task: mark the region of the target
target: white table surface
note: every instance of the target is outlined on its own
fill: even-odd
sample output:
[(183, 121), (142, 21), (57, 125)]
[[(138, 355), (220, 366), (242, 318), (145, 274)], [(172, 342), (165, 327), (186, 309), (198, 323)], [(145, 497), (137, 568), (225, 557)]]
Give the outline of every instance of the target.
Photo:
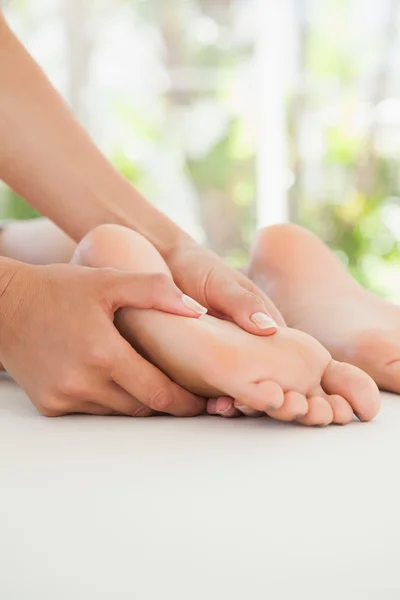
[(355, 600), (400, 599), (400, 398), (384, 394), (382, 412), (373, 423), (310, 429), (299, 426), (288, 426), (265, 419), (225, 420), (209, 417), (184, 420), (170, 418), (136, 419), (74, 416), (57, 419), (42, 418), (12, 381), (0, 380), (0, 600), (148, 600), (259, 599)]

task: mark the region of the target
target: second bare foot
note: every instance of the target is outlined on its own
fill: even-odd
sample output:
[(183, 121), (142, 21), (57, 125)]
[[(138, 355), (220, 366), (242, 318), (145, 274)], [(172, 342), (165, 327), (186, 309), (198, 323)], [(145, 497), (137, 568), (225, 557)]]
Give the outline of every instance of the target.
[(353, 280), (331, 251), (313, 234), (295, 225), (287, 224), (270, 227), (261, 232), (254, 247), (248, 274), (272, 299), (281, 311), (288, 325), (312, 335), (327, 348), (335, 359), (356, 365), (370, 375), (381, 389), (400, 393), (400, 308), (376, 296), (363, 288)]

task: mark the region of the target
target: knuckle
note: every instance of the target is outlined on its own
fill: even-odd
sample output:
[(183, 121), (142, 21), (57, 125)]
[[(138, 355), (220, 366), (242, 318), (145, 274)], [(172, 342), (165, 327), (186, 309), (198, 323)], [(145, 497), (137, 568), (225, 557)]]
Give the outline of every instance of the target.
[(244, 289), (241, 294), (241, 299), (244, 305), (250, 306), (264, 306), (264, 303), (262, 299), (255, 293), (249, 290)]
[(61, 376), (58, 385), (58, 390), (59, 394), (68, 398), (83, 398), (86, 394), (87, 390), (85, 386), (78, 375), (74, 373), (68, 373)]
[(145, 405), (141, 405), (137, 407), (131, 413), (133, 417), (139, 418), (143, 418), (151, 416), (154, 416), (155, 412), (154, 410)]
[(37, 407), (41, 414), (47, 417), (52, 418), (61, 416), (67, 414), (68, 410), (64, 403), (60, 401), (58, 397), (54, 395), (49, 394), (42, 397), (37, 405)]
[(110, 350), (103, 344), (94, 343), (94, 344), (89, 345), (86, 351), (86, 357), (87, 363), (91, 366), (105, 370), (109, 368), (112, 362), (112, 358)]

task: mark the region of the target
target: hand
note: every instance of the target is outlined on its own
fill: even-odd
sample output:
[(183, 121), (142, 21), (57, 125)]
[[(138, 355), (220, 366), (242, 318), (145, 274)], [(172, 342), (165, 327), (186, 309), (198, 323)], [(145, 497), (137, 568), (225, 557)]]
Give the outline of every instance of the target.
[(271, 335), (277, 331), (276, 325), (285, 325), (283, 317), (270, 299), (252, 282), (244, 275), (227, 266), (218, 256), (197, 244), (190, 238), (184, 238), (185, 241), (177, 245), (165, 258), (172, 273), (175, 282), (180, 289), (198, 301), (209, 310), (210, 314), (222, 318), (231, 320), (250, 333), (260, 335)]
[(153, 308), (189, 317), (200, 316), (182, 303), (182, 294), (167, 276), (134, 274), (106, 269), (93, 269), (72, 265), (32, 266), (2, 258), (0, 273), (0, 361), (26, 392), (40, 412), (48, 416), (60, 416), (68, 413), (119, 414), (143, 416), (164, 412), (179, 416), (191, 416), (201, 413), (205, 407), (205, 401), (187, 392), (171, 381), (160, 371), (141, 357), (119, 334), (113, 323), (114, 313), (121, 307)]
[[(164, 257), (179, 288), (208, 308), (210, 314), (220, 318), (232, 320), (250, 333), (260, 335), (270, 335), (276, 333), (278, 325), (285, 325), (284, 319), (273, 303), (260, 289), (241, 273), (230, 268), (215, 254), (197, 244), (190, 238), (183, 238), (186, 240), (178, 244)], [(242, 411), (236, 408), (233, 398), (221, 397), (217, 399), (210, 399), (207, 403), (207, 412), (229, 418), (241, 415)], [(250, 416), (258, 416), (257, 411), (253, 411)], [(254, 322), (254, 315), (258, 315)], [(257, 319), (261, 326), (257, 326)]]

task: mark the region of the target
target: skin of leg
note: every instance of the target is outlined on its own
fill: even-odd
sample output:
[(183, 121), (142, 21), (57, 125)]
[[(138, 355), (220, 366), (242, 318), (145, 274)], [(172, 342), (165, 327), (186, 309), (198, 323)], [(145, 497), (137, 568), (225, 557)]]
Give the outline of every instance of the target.
[(335, 359), (358, 366), (372, 377), (381, 389), (400, 393), (400, 308), (362, 288), (346, 271), (334, 254), (313, 234), (296, 225), (286, 224), (269, 227), (261, 231), (254, 246), (248, 273), (253, 280), (268, 293), (281, 311), (289, 325), (310, 334), (323, 344)]
[[(337, 394), (335, 390), (335, 377), (341, 379), (341, 365), (335, 366), (328, 352), (313, 338), (298, 331), (283, 327), (273, 338), (253, 336), (239, 328), (236, 324), (206, 315), (196, 320), (149, 310), (123, 309), (117, 313), (116, 324), (120, 331), (135, 347), (179, 384), (196, 393), (209, 398), (227, 396), (235, 398), (237, 403), (285, 420), (297, 418), (306, 420), (306, 424), (327, 424), (331, 422), (347, 422), (348, 418), (335, 413), (329, 399), (330, 394), (340, 395), (343, 404), (352, 412), (342, 394), (347, 391), (339, 381), (342, 391)], [(109, 267), (123, 270), (169, 273), (168, 268), (154, 247), (145, 239), (131, 230), (115, 225), (103, 225), (94, 230), (83, 239), (76, 252), (74, 261), (94, 267)], [(354, 397), (359, 392), (372, 397), (379, 395), (373, 382), (356, 369), (351, 368), (345, 380), (349, 383), (349, 401), (358, 405)], [(373, 418), (378, 410), (374, 400), (362, 416), (366, 419)], [(321, 387), (322, 380), (334, 369), (327, 395)]]

